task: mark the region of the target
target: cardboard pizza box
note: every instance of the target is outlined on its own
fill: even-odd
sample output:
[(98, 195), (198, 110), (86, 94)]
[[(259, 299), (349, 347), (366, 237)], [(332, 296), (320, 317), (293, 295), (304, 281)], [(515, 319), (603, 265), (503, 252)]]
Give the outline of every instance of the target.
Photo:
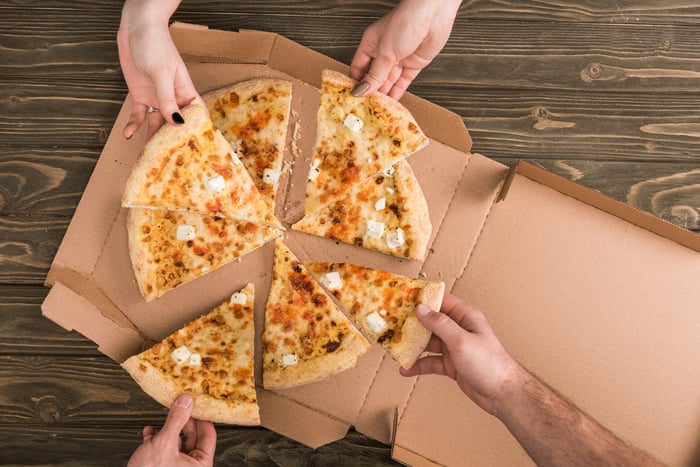
[[(523, 162), (512, 170), (481, 155), (470, 153), (471, 141), (460, 117), (410, 94), (401, 99), (431, 140), (430, 145), (408, 159), (427, 197), (434, 231), (430, 251), (424, 263), (409, 261), (289, 230), (284, 239), (301, 260), (347, 261), (415, 277), (444, 281), (450, 291), (481, 307), (507, 349), (527, 367), (611, 429), (672, 465), (687, 463), (698, 448), (700, 401), (700, 361), (697, 357), (700, 329), (700, 237)], [(125, 209), (120, 206), (124, 184), (146, 138), (143, 129), (128, 142), (120, 136), (131, 105), (127, 97), (45, 282), (52, 288), (42, 307), (45, 315), (67, 329), (74, 329), (93, 340), (102, 352), (120, 362), (217, 305), (251, 280), (256, 286), (256, 373), (262, 425), (314, 448), (343, 437), (350, 426), (382, 442), (393, 443), (393, 458), (414, 465), (515, 465), (532, 463), (514, 439), (498, 421), (479, 410), (449, 379), (431, 376), (407, 379), (398, 374), (398, 365), (376, 345), (359, 360), (357, 367), (323, 381), (287, 390), (267, 391), (261, 388), (260, 345), (266, 297), (271, 277), (273, 242), (148, 304), (139, 295), (126, 249)], [(224, 32), (193, 25), (174, 24), (170, 31), (201, 93), (257, 76), (283, 77), (293, 83), (293, 108), (285, 157), (288, 169), (280, 179), (277, 215), (287, 226), (302, 216), (306, 175), (314, 139), (322, 68), (347, 72), (347, 66), (273, 33), (254, 31)]]

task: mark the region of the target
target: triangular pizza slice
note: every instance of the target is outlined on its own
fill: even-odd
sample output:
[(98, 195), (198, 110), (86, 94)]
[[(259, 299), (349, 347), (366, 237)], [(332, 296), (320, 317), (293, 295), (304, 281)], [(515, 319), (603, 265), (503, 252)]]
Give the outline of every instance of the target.
[(424, 260), (432, 230), (427, 203), (419, 184), (406, 160), (399, 162), (363, 182), (344, 197), (309, 214), (293, 225), (292, 229), (364, 247), (400, 257), (416, 260)]
[(194, 103), (181, 110), (185, 121), (183, 125), (165, 125), (147, 142), (128, 179), (122, 201), (123, 206), (132, 207), (163, 208), (221, 216), (234, 220), (258, 223), (281, 228), (280, 224), (255, 186), (247, 171), (226, 140), (213, 125), (202, 104)]
[(244, 289), (233, 294), (230, 299), (203, 316), (189, 323), (149, 349), (126, 360), (122, 365), (147, 394), (168, 408), (180, 393), (190, 393), (194, 399), (193, 418), (221, 423), (244, 425), (258, 425), (260, 421), (254, 381), (253, 359), (254, 345), (253, 311), (254, 307), (254, 284), (248, 284)]
[(266, 201), (270, 210), (274, 212), (274, 202), (279, 179), (281, 172), (291, 104), (292, 82), (284, 80), (269, 78), (259, 78), (237, 83), (231, 86), (211, 92), (203, 96), (213, 122), (229, 142), (252, 178), (258, 190)]
[(317, 115), (317, 135), (306, 190), (305, 213), (311, 213), (325, 205), (338, 200), (344, 196), (357, 184), (412, 154), (428, 144), (428, 140), (408, 110), (390, 97), (380, 93), (367, 97), (354, 97), (351, 93), (356, 81), (340, 73), (324, 69), (322, 73), (322, 85), (320, 105)]
[(265, 326), (262, 337), (263, 343), (263, 386), (267, 389), (278, 389), (292, 387), (321, 380), (355, 366), (358, 358), (370, 348), (368, 341), (354, 326), (285, 244), (278, 238), (275, 247), (272, 281), (266, 307)]
[(418, 304), (424, 304), (435, 311), (439, 311), (444, 293), (444, 283), (409, 278), (385, 271), (372, 269), (347, 263), (310, 262), (305, 264), (307, 268), (336, 298), (362, 328), (388, 351), (391, 356), (404, 368), (411, 367), (426, 347), (431, 334), (427, 329), (420, 324), (415, 314), (415, 309)]
[(234, 221), (213, 215), (158, 209), (131, 208), (127, 214), (127, 228), (129, 253), (139, 289), (144, 298), (149, 301), (177, 287), (233, 261), (261, 246), (268, 241), (281, 236), (282, 230), (249, 222)]

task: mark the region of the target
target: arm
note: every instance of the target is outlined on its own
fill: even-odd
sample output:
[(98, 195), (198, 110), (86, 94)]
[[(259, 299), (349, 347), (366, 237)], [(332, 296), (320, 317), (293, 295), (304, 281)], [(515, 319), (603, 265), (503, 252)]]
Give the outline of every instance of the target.
[(356, 95), (369, 95), (377, 91), (387, 94), (395, 99), (399, 99), (421, 70), (426, 67), (445, 45), (449, 37), (461, 0), (426, 1), (422, 0), (403, 0), (394, 9), (366, 29), (350, 65), (350, 77), (361, 81), (352, 93)]
[[(195, 99), (200, 98), (191, 80), (188, 72), (170, 36), (168, 28), (168, 21), (179, 5), (180, 0), (125, 0), (117, 40), (122, 71), (133, 100), (131, 117), (123, 132), (124, 137), (129, 138), (137, 131), (144, 121), (148, 120), (148, 139), (165, 122), (172, 124), (183, 124), (184, 120), (179, 112), (180, 106), (185, 106)], [(160, 110), (152, 113), (147, 111), (148, 106)]]
[[(216, 444), (216, 432), (211, 422), (195, 420), (190, 417), (193, 405), (193, 400), (191, 396), (186, 394), (178, 397), (172, 406), (162, 430), (158, 432), (151, 426), (145, 427), (143, 431), (143, 442), (132, 455), (128, 463), (128, 467), (164, 466), (183, 467), (191, 466), (196, 467), (212, 466)], [(184, 447), (180, 436), (181, 432), (184, 436)]]
[(421, 357), (411, 369), (401, 369), (401, 373), (406, 376), (432, 373), (446, 375), (456, 380), (459, 386), (478, 406), (500, 419), (538, 465), (558, 466), (588, 465), (661, 465), (638, 449), (627, 444), (525, 370), (506, 352), (488, 324), (483, 314), (452, 295), (446, 294), (440, 313), (435, 313), (421, 305), (417, 310), (418, 318), (433, 334), (426, 350), (435, 354)]

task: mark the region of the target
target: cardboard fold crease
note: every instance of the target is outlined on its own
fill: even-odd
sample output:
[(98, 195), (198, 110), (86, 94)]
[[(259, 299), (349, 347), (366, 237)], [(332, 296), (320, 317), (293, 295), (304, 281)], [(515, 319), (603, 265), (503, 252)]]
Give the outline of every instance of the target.
[[(425, 193), (433, 226), (430, 252), (423, 264), (292, 231), (285, 232), (285, 240), (301, 260), (344, 261), (445, 282), (447, 289), (482, 308), (504, 344), (522, 363), (630, 440), (666, 462), (679, 465), (692, 457), (700, 430), (700, 360), (696, 359), (700, 320), (700, 244), (697, 236), (524, 162), (512, 169), (471, 151), (471, 140), (460, 117), (408, 93), (402, 100), (431, 140), (431, 144), (408, 159)], [(146, 304), (140, 296), (126, 251), (125, 211), (120, 205), (122, 189), (146, 138), (143, 130), (126, 142), (119, 133), (128, 118), (131, 101), (126, 99), (45, 282), (53, 287), (42, 306), (43, 314), (67, 329), (74, 329), (96, 342), (102, 352), (119, 362), (212, 308), (251, 280), (256, 288), (256, 378), (260, 387), (260, 335), (272, 264), (272, 243)], [(404, 463), (422, 465), (521, 465), (530, 463), (524, 452), (498, 421), (478, 410), (449, 379), (430, 376), (407, 378), (400, 376), (397, 365), (376, 343), (353, 369), (318, 383), (277, 392), (258, 389), (262, 425), (314, 448), (343, 437), (351, 425), (374, 439), (393, 444), (393, 457)], [(293, 109), (284, 161), (293, 168), (280, 179), (278, 217), (288, 225), (301, 217), (310, 152), (314, 142), (321, 70), (325, 67), (347, 72), (347, 66), (273, 33), (257, 31), (224, 32), (176, 22), (170, 32), (187, 63), (195, 85), (201, 93), (260, 75), (292, 80)], [(665, 377), (638, 388), (642, 370)], [(594, 337), (591, 318), (606, 324)], [(299, 140), (292, 142), (293, 125), (298, 125)], [(670, 305), (672, 321), (661, 309)], [(651, 348), (641, 346), (651, 333)], [(663, 394), (673, 384), (673, 399)]]

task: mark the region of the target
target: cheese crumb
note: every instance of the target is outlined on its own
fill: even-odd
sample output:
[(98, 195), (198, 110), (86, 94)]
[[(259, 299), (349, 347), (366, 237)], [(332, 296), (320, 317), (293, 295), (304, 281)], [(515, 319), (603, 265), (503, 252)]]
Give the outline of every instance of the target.
[(186, 225), (178, 225), (176, 235), (177, 240), (182, 241), (186, 241), (195, 239), (196, 234), (194, 226), (184, 224)]
[(268, 184), (273, 185), (277, 182), (280, 176), (280, 171), (276, 169), (271, 169), (267, 168), (265, 169), (264, 170), (263, 177), (263, 181)]
[(389, 187), (386, 188), (387, 193), (392, 194), (396, 191), (393, 188)]
[(380, 314), (375, 311), (366, 316), (365, 320), (367, 324), (372, 331), (372, 332), (376, 334), (380, 334), (387, 330), (388, 326), (386, 322), (380, 315)]
[(344, 285), (342, 279), (337, 271), (333, 271), (335, 272), (330, 272), (325, 274), (320, 278), (320, 282), (326, 287), (331, 290), (335, 290), (340, 288)]
[(344, 121), (344, 125), (353, 132), (358, 133), (360, 132), (364, 124), (364, 122), (356, 116), (352, 114), (348, 114)]
[(245, 293), (237, 292), (236, 292), (231, 295), (230, 300), (230, 304), (234, 304), (245, 305), (247, 302), (247, 297)]
[(225, 188), (225, 181), (222, 175), (219, 175), (212, 177), (205, 181), (205, 187), (207, 191), (211, 194), (217, 193)]
[(316, 179), (320, 173), (320, 169), (318, 167), (320, 164), (320, 160), (316, 159), (312, 162), (308, 177), (308, 179), (312, 181)]
[(366, 233), (368, 237), (375, 238), (377, 239), (382, 237), (384, 233), (385, 228), (385, 224), (382, 222), (372, 220), (368, 220), (366, 226)]
[(285, 366), (292, 366), (297, 364), (298, 363), (298, 359), (296, 354), (292, 353), (290, 354), (284, 354), (282, 357), (282, 365)]
[(178, 364), (181, 364), (189, 360), (191, 353), (186, 346), (182, 345), (174, 350), (171, 354), (171, 359)]
[(385, 168), (382, 172), (382, 173), (385, 177), (389, 177), (393, 175), (395, 171), (395, 169), (393, 165)]
[(197, 367), (201, 366), (201, 355), (198, 353), (192, 353), (189, 358), (188, 361), (188, 365), (193, 367)]
[(380, 211), (386, 208), (386, 199), (383, 197), (376, 202), (374, 206), (375, 208), (375, 210)]
[(388, 247), (394, 249), (404, 244), (405, 240), (404, 234), (402, 228), (396, 229), (398, 230), (387, 233), (386, 240)]

